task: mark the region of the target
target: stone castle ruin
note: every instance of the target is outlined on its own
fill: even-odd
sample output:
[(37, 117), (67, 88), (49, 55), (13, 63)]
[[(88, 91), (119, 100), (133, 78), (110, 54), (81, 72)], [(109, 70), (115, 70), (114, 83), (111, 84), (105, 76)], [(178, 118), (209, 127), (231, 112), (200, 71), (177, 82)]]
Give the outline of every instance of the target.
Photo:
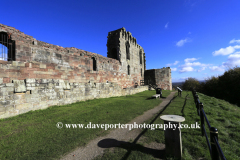
[(146, 70), (145, 52), (141, 46), (137, 44), (136, 38), (133, 37), (130, 32), (126, 32), (125, 27), (108, 33), (107, 50), (107, 57), (72, 47), (70, 48), (64, 48), (59, 46), (46, 43), (35, 39), (31, 36), (27, 35), (12, 27), (0, 24), (0, 118), (6, 118), (27, 112), (31, 110), (43, 109), (51, 106), (68, 104), (95, 98), (102, 98), (134, 94), (143, 91), (148, 90), (149, 85), (153, 85), (168, 90), (172, 90), (171, 71), (169, 67), (160, 69)]

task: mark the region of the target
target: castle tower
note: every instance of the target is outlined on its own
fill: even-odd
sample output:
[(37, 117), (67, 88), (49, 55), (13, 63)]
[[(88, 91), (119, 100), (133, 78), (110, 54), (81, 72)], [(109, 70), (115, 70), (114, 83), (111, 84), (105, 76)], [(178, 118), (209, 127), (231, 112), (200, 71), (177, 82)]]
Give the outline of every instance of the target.
[(145, 55), (143, 48), (139, 45), (138, 46), (137, 41), (128, 30), (128, 33), (124, 27), (117, 30), (109, 32), (108, 35), (107, 48), (108, 52), (107, 53), (107, 57), (110, 58), (117, 59), (121, 63), (123, 72), (124, 72), (129, 75), (135, 74), (139, 74), (141, 77), (141, 79), (144, 79), (144, 72), (146, 68), (146, 64)]

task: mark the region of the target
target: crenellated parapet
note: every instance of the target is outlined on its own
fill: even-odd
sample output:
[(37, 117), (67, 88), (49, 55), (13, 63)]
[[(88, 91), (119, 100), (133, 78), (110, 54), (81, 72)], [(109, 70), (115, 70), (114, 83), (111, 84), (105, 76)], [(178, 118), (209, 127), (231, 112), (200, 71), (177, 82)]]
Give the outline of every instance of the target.
[(122, 28), (109, 32), (108, 35), (107, 47), (108, 49), (107, 56), (110, 58), (118, 60), (121, 64), (124, 71), (130, 75), (133, 73), (138, 74), (143, 78), (144, 76), (144, 71), (146, 68), (146, 63), (144, 50), (137, 42), (136, 38), (132, 36), (132, 33), (128, 31), (123, 27)]

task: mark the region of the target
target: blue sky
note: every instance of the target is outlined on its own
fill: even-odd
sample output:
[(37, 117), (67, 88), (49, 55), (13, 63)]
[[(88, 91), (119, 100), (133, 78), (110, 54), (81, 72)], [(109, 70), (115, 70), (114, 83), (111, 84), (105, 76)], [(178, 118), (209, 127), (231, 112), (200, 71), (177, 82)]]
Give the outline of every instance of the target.
[(106, 45), (108, 32), (124, 27), (137, 39), (137, 43), (143, 47), (146, 55), (146, 69), (155, 69), (170, 66), (172, 69), (172, 82), (184, 81), (188, 77), (193, 77), (199, 80), (203, 80), (208, 77), (221, 75), (229, 68), (240, 65), (240, 0), (123, 0), (119, 1), (115, 0), (43, 0), (39, 1), (35, 0), (20, 0), (6, 1), (1, 1), (1, 13), (7, 13), (0, 16), (0, 23), (6, 25), (11, 26), (41, 41), (64, 47), (74, 47), (102, 55), (107, 57), (107, 49)]

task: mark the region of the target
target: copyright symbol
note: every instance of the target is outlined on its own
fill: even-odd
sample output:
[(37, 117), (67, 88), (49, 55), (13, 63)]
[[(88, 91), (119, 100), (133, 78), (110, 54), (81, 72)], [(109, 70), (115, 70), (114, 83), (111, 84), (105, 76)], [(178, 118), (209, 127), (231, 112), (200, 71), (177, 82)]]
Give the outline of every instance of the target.
[(58, 122), (56, 125), (57, 128), (61, 129), (63, 127), (63, 123), (62, 122)]

